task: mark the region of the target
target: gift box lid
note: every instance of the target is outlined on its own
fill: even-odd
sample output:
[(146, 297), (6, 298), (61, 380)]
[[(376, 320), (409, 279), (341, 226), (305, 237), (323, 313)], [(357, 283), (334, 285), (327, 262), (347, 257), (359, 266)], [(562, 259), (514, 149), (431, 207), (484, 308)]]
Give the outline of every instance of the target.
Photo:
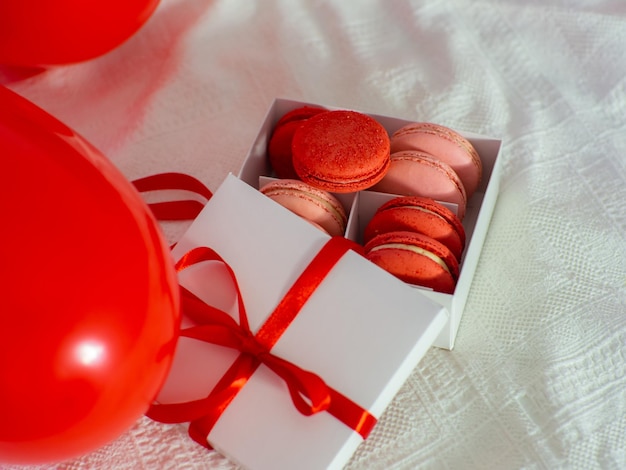
[[(331, 387), (379, 418), (447, 321), (447, 311), (415, 289), (398, 280), (353, 251), (348, 251), (337, 263), (302, 308), (272, 349), (272, 353), (318, 375)], [(328, 241), (329, 236), (285, 209), (233, 175), (229, 175), (172, 251), (175, 260), (197, 246), (208, 246), (217, 251), (235, 273), (253, 333), (258, 330), (300, 274)], [(294, 407), (286, 386), (270, 369), (261, 365), (222, 414), (208, 436), (209, 443), (233, 461), (251, 469), (342, 468), (363, 440), (359, 434), (325, 411), (306, 417)], [(205, 397), (240, 353), (223, 347), (182, 338), (179, 343), (172, 371), (157, 400), (163, 404)], [(217, 265), (181, 272), (180, 282), (200, 298), (236, 316), (234, 293)]]

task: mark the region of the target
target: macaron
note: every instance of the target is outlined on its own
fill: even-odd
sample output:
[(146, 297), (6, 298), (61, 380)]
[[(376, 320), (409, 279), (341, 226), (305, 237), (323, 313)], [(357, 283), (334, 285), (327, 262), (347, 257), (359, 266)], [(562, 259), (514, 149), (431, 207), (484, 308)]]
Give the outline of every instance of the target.
[(298, 177), (293, 167), (291, 146), (293, 137), (295, 131), (304, 121), (313, 116), (322, 112), (326, 112), (326, 109), (317, 107), (303, 106), (292, 110), (283, 115), (276, 124), (273, 131), (268, 144), (268, 156), (270, 163), (276, 174), (279, 178), (297, 179)]
[(366, 226), (364, 232), (364, 244), (379, 234), (396, 231), (406, 231), (417, 232), (430, 237), (445, 245), (454, 255), (459, 262), (465, 246), (466, 237), (464, 228), (460, 220), (453, 212), (443, 205), (430, 198), (405, 196), (392, 199), (380, 206)]
[(276, 122), (275, 129), (289, 122), (296, 121), (300, 121), (308, 119), (313, 116), (322, 112), (326, 112), (328, 110), (322, 107), (305, 105), (300, 107), (295, 108), (282, 115), (280, 119)]
[(339, 193), (354, 192), (370, 188), (384, 177), (390, 165), (390, 140), (386, 129), (374, 119), (362, 113), (346, 110), (337, 110), (318, 114), (306, 120), (295, 132), (292, 144), (293, 166), (300, 179), (312, 185), (328, 191)]
[(458, 175), (449, 165), (431, 155), (424, 152), (413, 150), (406, 150), (391, 154), (391, 162), (389, 170), (383, 179), (372, 188), (376, 191), (400, 195), (428, 197), (438, 201), (453, 203), (458, 206), (457, 215), (462, 222), (466, 209), (467, 199), (464, 187)]
[(475, 192), (482, 178), (482, 163), (479, 155), (471, 143), (459, 133), (447, 127), (438, 124), (421, 122), (409, 124), (394, 132), (391, 137), (391, 153), (406, 150), (417, 150), (428, 153), (440, 159), (452, 167), (461, 179), (468, 198)]
[(336, 197), (330, 193), (298, 180), (286, 179), (280, 179), (268, 183), (260, 188), (260, 192), (304, 219), (333, 236), (343, 236), (346, 228), (347, 216), (344, 207)]
[(459, 268), (457, 260), (450, 250), (442, 244), (431, 238), (416, 232), (397, 231), (380, 234), (370, 240), (365, 246), (365, 257), (380, 267), (407, 283), (432, 289), (436, 291), (451, 294), (453, 293), (459, 276)]

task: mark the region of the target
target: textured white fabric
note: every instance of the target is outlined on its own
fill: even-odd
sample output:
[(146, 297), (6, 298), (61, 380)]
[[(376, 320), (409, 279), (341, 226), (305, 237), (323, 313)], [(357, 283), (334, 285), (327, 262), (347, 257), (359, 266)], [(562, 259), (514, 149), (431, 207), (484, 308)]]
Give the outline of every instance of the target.
[[(349, 464), (349, 469), (492, 469), (527, 468), (626, 469), (626, 4), (621, 0), (570, 1), (522, 0), (377, 1), (235, 0), (164, 0), (146, 26), (123, 46), (96, 60), (53, 70), (9, 86), (63, 120), (100, 148), (130, 179), (162, 171), (190, 172), (215, 189), (228, 172), (237, 172), (273, 97), (283, 97), (444, 124), (458, 129), (502, 138), (504, 171), (501, 192), (453, 352), (431, 349)], [(40, 469), (230, 469), (236, 467), (217, 453), (206, 451), (188, 439), (184, 426), (164, 426), (144, 418), (114, 443), (81, 459)], [(166, 235), (174, 241), (187, 226), (183, 223), (165, 225)]]

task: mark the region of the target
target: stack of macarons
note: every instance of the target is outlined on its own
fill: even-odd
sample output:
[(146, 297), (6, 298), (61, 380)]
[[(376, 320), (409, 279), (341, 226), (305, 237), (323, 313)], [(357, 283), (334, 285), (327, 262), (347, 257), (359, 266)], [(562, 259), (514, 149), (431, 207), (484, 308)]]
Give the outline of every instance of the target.
[(365, 255), (369, 260), (408, 283), (425, 287), (444, 293), (453, 293), (459, 276), (459, 266), (465, 243), (465, 232), (461, 221), (451, 210), (429, 198), (410, 196), (405, 196), (392, 199), (380, 207), (366, 226), (364, 233)]
[(346, 110), (329, 111), (322, 108), (305, 106), (291, 111), (280, 118), (275, 127), (268, 145), (268, 154), (271, 165), (279, 178), (299, 179), (311, 185), (327, 191), (338, 193), (355, 192), (370, 188), (381, 180), (386, 174), (390, 165), (390, 140), (386, 129), (374, 119), (362, 113)]
[(330, 111), (320, 107), (304, 106), (288, 111), (276, 123), (268, 144), (268, 158), (273, 169), (279, 179), (265, 185), (259, 191), (331, 235), (344, 235), (347, 218), (345, 210), (341, 203), (332, 193), (344, 193), (357, 192), (372, 187), (384, 177), (390, 165), (390, 140), (386, 129), (374, 119), (359, 112), (344, 110)]
[(417, 122), (406, 125), (393, 133), (390, 139), (391, 162), (389, 170), (383, 179), (372, 190), (402, 195), (423, 196), (456, 204), (458, 208), (457, 215), (462, 220), (465, 214), (467, 202), (479, 186), (482, 176), (482, 162), (477, 152), (470, 142), (460, 134), (453, 130), (444, 126), (432, 123)]

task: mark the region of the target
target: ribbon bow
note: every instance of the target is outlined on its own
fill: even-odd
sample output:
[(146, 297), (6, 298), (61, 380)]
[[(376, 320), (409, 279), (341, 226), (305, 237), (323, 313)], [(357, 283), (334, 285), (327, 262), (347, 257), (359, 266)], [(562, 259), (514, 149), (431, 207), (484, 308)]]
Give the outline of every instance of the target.
[(345, 252), (359, 246), (342, 237), (333, 237), (324, 246), (296, 281), (256, 334), (250, 330), (242, 296), (233, 270), (215, 251), (207, 247), (198, 247), (186, 253), (175, 266), (178, 271), (203, 261), (218, 261), (224, 264), (237, 292), (239, 323), (227, 313), (205, 303), (182, 286), (182, 311), (198, 325), (181, 330), (181, 336), (239, 350), (240, 354), (228, 370), (207, 396), (198, 400), (182, 403), (152, 405), (147, 414), (152, 419), (167, 423), (190, 422), (189, 434), (197, 442), (208, 448), (207, 436), (224, 411), (259, 366), (263, 364), (283, 379), (287, 386), (292, 400), (299, 412), (305, 415), (326, 411), (366, 438), (376, 422), (376, 418), (348, 398), (330, 387), (317, 375), (271, 353), (271, 349), (299, 312), (304, 304)]

